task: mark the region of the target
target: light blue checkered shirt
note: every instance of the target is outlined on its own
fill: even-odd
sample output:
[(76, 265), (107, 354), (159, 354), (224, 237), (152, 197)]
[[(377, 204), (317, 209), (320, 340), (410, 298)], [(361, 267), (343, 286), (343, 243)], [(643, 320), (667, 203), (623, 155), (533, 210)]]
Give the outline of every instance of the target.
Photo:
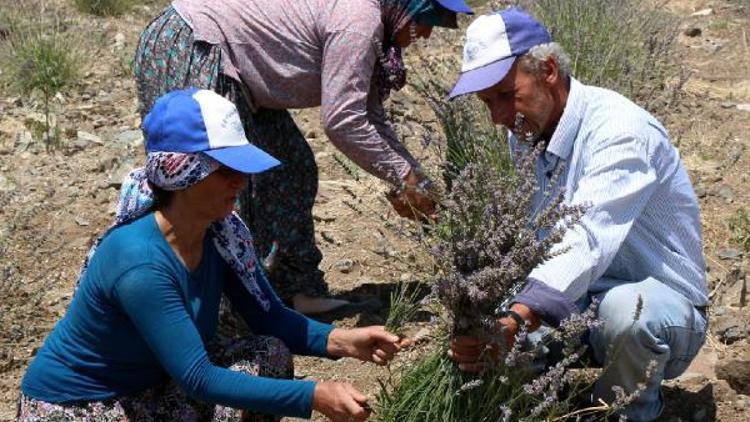
[[(570, 91), (565, 109), (544, 155), (537, 161), (537, 179), (542, 190), (547, 187), (557, 166), (564, 164), (558, 187), (564, 185), (566, 202), (574, 204), (588, 204), (589, 208), (581, 220), (567, 232), (559, 247), (570, 248), (567, 252), (548, 261), (533, 270), (529, 278), (562, 292), (569, 301), (574, 302), (588, 292), (599, 292), (625, 282), (638, 281), (653, 277), (685, 296), (696, 306), (708, 305), (698, 203), (690, 181), (676, 148), (671, 145), (666, 130), (653, 116), (624, 97), (612, 91), (582, 84), (571, 77)], [(538, 209), (544, 205), (545, 195), (538, 194), (533, 208)], [(510, 136), (511, 149), (517, 146), (517, 139)], [(537, 300), (543, 307), (549, 298)]]

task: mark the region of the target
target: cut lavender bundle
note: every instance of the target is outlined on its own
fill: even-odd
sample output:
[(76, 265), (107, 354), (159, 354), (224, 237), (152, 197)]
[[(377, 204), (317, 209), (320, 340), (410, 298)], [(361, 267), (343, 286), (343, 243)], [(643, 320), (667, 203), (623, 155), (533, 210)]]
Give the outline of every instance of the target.
[[(495, 333), (496, 309), (519, 289), (532, 269), (561, 251), (554, 251), (553, 246), (561, 241), (566, 228), (577, 220), (583, 212), (583, 207), (564, 204), (564, 192), (554, 190), (554, 184), (545, 192), (539, 192), (534, 170), (537, 156), (544, 150), (543, 142), (517, 152), (515, 161), (518, 165), (515, 172), (502, 174), (482, 162), (468, 164), (455, 180), (441, 216), (440, 236), (434, 248), (438, 263), (442, 265), (442, 274), (435, 287), (436, 296), (448, 311), (453, 323), (452, 332), (456, 335), (471, 335), (485, 338)], [(534, 195), (550, 196), (546, 208), (532, 212), (530, 208)]]
[[(576, 222), (585, 210), (581, 207), (564, 204), (564, 194), (551, 183), (546, 191), (540, 191), (535, 174), (536, 161), (545, 144), (536, 142), (517, 149), (514, 171), (502, 172), (486, 160), (479, 159), (467, 164), (453, 181), (450, 192), (444, 202), (432, 249), (440, 270), (433, 292), (444, 311), (446, 322), (438, 344), (419, 363), (404, 370), (397, 385), (385, 386), (379, 398), (377, 414), (379, 421), (490, 421), (527, 418), (537, 420), (552, 418), (570, 411), (569, 397), (561, 392), (565, 387), (578, 391), (568, 370), (569, 364), (586, 350), (580, 343), (580, 334), (595, 323), (594, 312), (577, 315), (562, 324), (555, 336), (571, 352), (567, 359), (541, 373), (532, 365), (535, 354), (524, 347), (526, 330), (521, 329), (512, 349), (504, 345), (498, 322), (497, 308), (519, 291), (532, 269), (544, 261), (564, 251), (553, 247), (561, 241), (567, 227)], [(447, 355), (449, 337), (466, 334), (500, 343), (503, 358), (487, 353), (485, 370), (478, 374), (463, 373)], [(530, 208), (535, 195), (545, 195), (547, 207), (533, 212)]]

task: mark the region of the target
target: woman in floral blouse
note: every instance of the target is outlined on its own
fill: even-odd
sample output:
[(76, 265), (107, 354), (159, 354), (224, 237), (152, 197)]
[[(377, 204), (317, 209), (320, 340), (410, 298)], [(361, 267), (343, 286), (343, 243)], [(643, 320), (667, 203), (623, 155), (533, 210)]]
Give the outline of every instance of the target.
[(399, 141), (386, 119), (382, 103), (391, 90), (399, 90), (406, 82), (406, 73), (400, 50), (418, 38), (428, 38), (434, 26), (456, 28), (456, 13), (472, 13), (462, 0), (176, 0), (151, 22), (142, 34), (135, 61), (141, 114), (149, 110), (155, 98), (173, 89), (194, 86), (213, 90), (238, 104), (241, 119), (250, 138), (283, 163), (278, 168), (256, 176), (241, 199), (244, 216), (256, 236), (256, 246), (261, 256), (273, 255), (272, 281), (281, 297), (304, 313), (326, 312), (347, 302), (326, 297), (327, 287), (318, 266), (322, 257), (315, 243), (312, 210), (318, 186), (318, 172), (312, 151), (287, 110), (320, 106), (322, 125), (330, 141), (353, 162), (396, 188), (389, 198), (400, 215), (414, 217), (434, 214), (434, 204), (422, 188), (428, 183), (415, 160)]

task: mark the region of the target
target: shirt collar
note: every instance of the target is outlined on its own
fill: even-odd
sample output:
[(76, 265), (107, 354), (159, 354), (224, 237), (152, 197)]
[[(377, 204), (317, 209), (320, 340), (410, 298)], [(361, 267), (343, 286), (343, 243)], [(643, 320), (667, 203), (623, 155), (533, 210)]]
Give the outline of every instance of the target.
[(546, 149), (546, 153), (551, 153), (566, 161), (569, 156), (578, 133), (581, 125), (583, 112), (585, 106), (583, 85), (573, 77), (570, 77), (570, 87), (565, 107), (562, 115)]

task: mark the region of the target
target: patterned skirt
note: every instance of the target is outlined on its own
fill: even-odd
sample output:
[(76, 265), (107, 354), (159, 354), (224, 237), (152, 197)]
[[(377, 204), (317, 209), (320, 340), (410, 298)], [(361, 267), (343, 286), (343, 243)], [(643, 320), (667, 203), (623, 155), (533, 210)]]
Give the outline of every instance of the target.
[(260, 258), (271, 253), (274, 242), (278, 247), (274, 258), (275, 265), (269, 272), (271, 281), (280, 297), (287, 300), (297, 293), (319, 296), (328, 294), (327, 286), (318, 267), (322, 257), (315, 241), (312, 211), (318, 187), (318, 171), (312, 150), (287, 110), (258, 109), (252, 112), (241, 84), (221, 72), (221, 46), (195, 40), (191, 28), (170, 5), (150, 23), (141, 35), (134, 63), (141, 117), (145, 115), (158, 97), (172, 90), (190, 87), (195, 87), (213, 90), (236, 104), (247, 135), (250, 141), (280, 160), (282, 165), (252, 177), (248, 189), (241, 199), (241, 215), (250, 227), (255, 238), (255, 245)]
[[(103, 422), (118, 421), (243, 421), (269, 422), (281, 420), (278, 416), (256, 414), (251, 412), (198, 401), (187, 396), (174, 381), (153, 387), (139, 393), (101, 401), (95, 401), (72, 404), (56, 404), (34, 399), (22, 394), (19, 399), (17, 418), (19, 422), (99, 421)], [(282, 341), (274, 337), (255, 336), (248, 338), (229, 341), (213, 342), (208, 346), (209, 356), (214, 364), (236, 371), (259, 376), (291, 379), (293, 375), (293, 366), (292, 355)]]

